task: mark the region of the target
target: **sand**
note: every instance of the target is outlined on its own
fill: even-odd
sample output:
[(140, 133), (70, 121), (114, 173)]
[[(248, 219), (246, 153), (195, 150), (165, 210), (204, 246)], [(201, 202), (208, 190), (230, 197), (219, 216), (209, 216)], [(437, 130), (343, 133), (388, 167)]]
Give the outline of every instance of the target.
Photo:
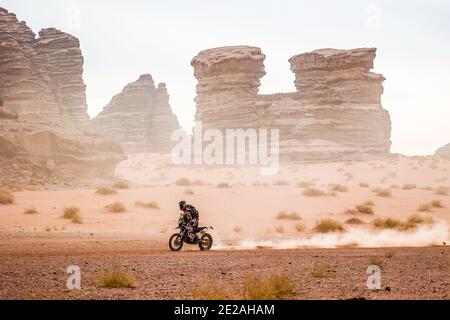
[[(130, 181), (130, 189), (119, 189), (115, 195), (98, 195), (95, 189), (83, 190), (43, 190), (14, 192), (16, 202), (11, 205), (0, 205), (0, 254), (4, 258), (0, 264), (0, 298), (19, 298), (86, 297), (79, 293), (68, 293), (59, 284), (35, 291), (13, 290), (19, 278), (30, 272), (28, 279), (35, 279), (43, 269), (47, 277), (55, 269), (57, 279), (62, 278), (61, 271), (73, 256), (76, 261), (87, 259), (90, 286), (94, 286), (94, 273), (112, 266), (144, 268), (150, 257), (157, 257), (159, 268), (164, 268), (164, 261), (170, 264), (182, 262), (177, 259), (200, 260), (214, 265), (213, 270), (206, 269), (206, 273), (215, 272), (223, 265), (230, 269), (230, 257), (244, 270), (254, 270), (255, 263), (261, 263), (261, 271), (267, 272), (271, 267), (260, 261), (266, 254), (270, 261), (304, 257), (298, 261), (299, 266), (313, 263), (314, 253), (325, 253), (329, 262), (333, 261), (339, 276), (333, 281), (339, 284), (337, 291), (321, 290), (298, 295), (294, 298), (351, 298), (362, 294), (369, 298), (448, 298), (449, 283), (448, 252), (450, 216), (450, 196), (434, 192), (439, 187), (450, 188), (450, 159), (437, 157), (413, 157), (395, 156), (382, 160), (312, 164), (298, 164), (281, 167), (277, 176), (260, 176), (258, 167), (231, 167), (173, 166), (167, 156), (151, 154), (132, 155), (117, 168), (117, 177)], [(351, 287), (352, 275), (344, 270), (355, 256), (363, 276), (368, 257), (390, 247), (403, 254), (399, 247), (407, 247), (404, 258), (390, 264), (389, 274), (392, 282), (398, 283), (401, 272), (397, 267), (405, 267), (411, 272), (425, 272), (421, 264), (431, 257), (436, 262), (435, 270), (439, 277), (432, 286), (427, 279), (419, 280), (425, 291), (413, 284), (414, 291), (407, 284), (397, 291), (376, 295)], [(185, 246), (182, 255), (168, 252), (167, 241), (176, 226), (179, 213), (178, 203), (182, 199), (194, 204), (200, 212), (202, 225), (211, 225), (215, 242), (211, 253), (198, 253), (196, 246)], [(144, 285), (141, 289), (130, 292), (104, 293), (95, 290), (87, 298), (169, 298), (176, 293), (162, 286), (159, 294), (154, 293), (155, 288)], [(434, 222), (430, 224), (421, 224), (407, 231), (379, 229), (372, 226), (375, 218), (391, 218), (405, 221), (414, 213)], [(344, 230), (340, 232), (320, 233), (313, 229), (320, 219), (332, 219), (341, 223)], [(79, 208), (83, 223), (77, 224), (61, 217), (64, 207), (75, 206)], [(373, 202), (374, 214), (350, 213), (346, 211), (369, 200)], [(312, 187), (326, 193), (322, 196), (303, 196), (305, 181)], [(127, 210), (121, 213), (112, 213), (107, 210), (108, 205), (117, 201), (123, 203)], [(443, 207), (431, 207), (429, 211), (418, 211), (418, 206), (438, 199)], [(157, 202), (159, 209), (136, 207), (136, 201)], [(276, 219), (280, 211), (297, 214), (298, 220)], [(391, 197), (379, 197), (374, 188), (391, 189)], [(345, 192), (333, 191), (329, 184), (337, 184), (346, 188)], [(364, 223), (351, 226), (345, 221), (356, 217)], [(181, 178), (188, 178), (191, 183), (181, 186), (176, 182)], [(25, 214), (24, 210), (31, 207), (37, 210), (37, 214)], [(303, 275), (298, 281), (315, 285)], [(149, 278), (156, 276), (157, 271), (150, 271)], [(415, 184), (413, 188), (402, 188), (407, 184)], [(221, 182), (229, 187), (216, 187)], [(243, 273), (236, 277), (236, 282), (243, 277)], [(298, 231), (300, 223), (305, 230)], [(416, 262), (409, 266), (415, 255)]]

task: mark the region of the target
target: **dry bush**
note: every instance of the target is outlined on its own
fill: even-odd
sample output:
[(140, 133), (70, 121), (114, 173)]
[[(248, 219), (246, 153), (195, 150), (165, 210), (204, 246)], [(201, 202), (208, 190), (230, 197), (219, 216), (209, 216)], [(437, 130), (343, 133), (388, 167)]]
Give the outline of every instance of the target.
[(0, 204), (4, 204), (7, 205), (12, 204), (15, 202), (15, 198), (13, 194), (9, 191), (8, 190), (0, 189)]
[(287, 181), (283, 180), (278, 180), (274, 182), (273, 185), (276, 186), (287, 186), (291, 184)]
[(37, 214), (38, 212), (36, 208), (32, 207), (28, 208), (24, 210), (24, 214)]
[(96, 191), (97, 194), (104, 195), (108, 195), (117, 194), (117, 192), (114, 188), (106, 187), (98, 187)]
[(432, 206), (438, 208), (444, 208), (444, 205), (443, 205), (441, 200), (432, 200), (431, 203)]
[(179, 186), (190, 186), (192, 184), (190, 179), (186, 178), (179, 178), (179, 179), (175, 181), (175, 184)]
[(373, 225), (378, 228), (385, 229), (395, 229), (399, 231), (408, 231), (408, 230), (416, 228), (417, 224), (408, 221), (406, 222), (399, 220), (391, 218), (384, 218), (386, 219), (380, 218), (378, 218), (373, 221)]
[(231, 185), (227, 182), (220, 182), (215, 186), (218, 188), (231, 188)]
[(243, 285), (243, 289), (242, 298), (245, 300), (277, 300), (282, 299), (295, 294), (295, 284), (288, 276), (282, 275), (272, 275), (264, 278), (257, 276), (250, 277), (245, 280)]
[(292, 220), (301, 220), (301, 218), (297, 212), (293, 212), (289, 214), (283, 211), (280, 211), (277, 215), (277, 219)]
[(435, 189), (435, 194), (438, 195), (448, 195), (448, 194), (449, 191), (447, 187), (441, 186)]
[(294, 227), (297, 232), (304, 232), (306, 230), (306, 226), (302, 223), (296, 223)]
[(384, 256), (386, 257), (384, 258), (391, 259), (394, 257), (395, 253), (394, 251), (387, 251)]
[(242, 230), (243, 229), (239, 226), (235, 226), (233, 229), (234, 232), (236, 233), (240, 233)]
[(125, 181), (121, 180), (123, 181), (118, 181), (113, 184), (113, 188), (118, 189), (126, 189), (130, 188), (129, 183), (126, 181)]
[(135, 204), (136, 207), (138, 207), (150, 209), (160, 209), (160, 205), (156, 202), (154, 201), (146, 202), (140, 201), (136, 201)]
[(78, 214), (80, 214), (80, 209), (78, 207), (70, 206), (72, 207), (68, 207), (64, 208), (63, 212), (63, 216), (61, 216), (65, 219), (71, 219)]
[(403, 190), (410, 190), (415, 189), (417, 188), (416, 184), (404, 184), (402, 187)]
[(346, 192), (348, 191), (348, 187), (345, 186), (340, 184), (331, 184), (330, 187), (331, 190), (335, 192)]
[(20, 184), (16, 182), (13, 182), (9, 183), (6, 187), (9, 191), (14, 192), (20, 192), (24, 190), (24, 189), (23, 185)]
[(126, 208), (122, 202), (115, 202), (105, 207), (107, 208), (109, 212), (116, 213), (126, 212)]
[(423, 212), (427, 211), (427, 212), (431, 211), (432, 205), (429, 203), (424, 203), (420, 205), (419, 206), (417, 210)]
[(371, 200), (370, 199), (366, 201), (365, 200), (364, 205), (369, 206), (375, 206), (375, 203)]
[(384, 258), (383, 257), (373, 256), (369, 258), (369, 265), (375, 265), (379, 267), (381, 269), (383, 268), (384, 260)]
[(313, 186), (314, 184), (313, 182), (305, 181), (300, 181), (302, 182), (298, 182), (296, 185), (297, 187), (302, 188), (308, 188)]
[(345, 221), (346, 224), (355, 225), (360, 225), (365, 223), (360, 219), (358, 218), (351, 218)]
[(384, 197), (391, 197), (392, 193), (390, 189), (380, 189), (376, 191), (375, 191), (377, 195), (377, 196)]
[(73, 223), (81, 224), (82, 222), (82, 218), (80, 213), (80, 209), (78, 207), (70, 206), (72, 207), (68, 207), (64, 208), (62, 218), (72, 220)]
[(184, 192), (184, 194), (189, 195), (194, 195), (194, 191), (190, 188), (186, 188)]
[(315, 188), (310, 187), (303, 190), (302, 195), (311, 197), (320, 196), (324, 196), (327, 194), (323, 191)]
[(361, 205), (357, 205), (355, 208), (359, 213), (368, 214), (374, 214), (374, 211), (372, 207), (368, 205), (362, 204)]
[(324, 278), (328, 276), (328, 273), (327, 266), (319, 264), (315, 265), (314, 265), (310, 273), (311, 276), (315, 278)]
[(340, 222), (330, 219), (324, 219), (316, 222), (316, 224), (314, 228), (314, 231), (322, 233), (335, 232), (340, 232), (344, 230)]
[(106, 288), (136, 288), (137, 284), (136, 280), (133, 274), (120, 270), (105, 272), (100, 275), (99, 280), (99, 286)]
[(407, 219), (408, 223), (417, 224), (427, 224), (431, 225), (435, 223), (435, 220), (431, 217), (425, 217), (418, 215), (412, 215)]
[(276, 232), (279, 233), (284, 233), (285, 231), (283, 226), (276, 226), (275, 229)]
[(369, 184), (365, 182), (362, 182), (358, 185), (363, 188), (368, 188), (369, 186)]

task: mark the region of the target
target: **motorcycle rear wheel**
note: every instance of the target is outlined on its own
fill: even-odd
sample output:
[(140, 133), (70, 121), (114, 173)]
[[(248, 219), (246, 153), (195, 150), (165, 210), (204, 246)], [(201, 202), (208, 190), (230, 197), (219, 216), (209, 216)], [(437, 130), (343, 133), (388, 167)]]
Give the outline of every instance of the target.
[(176, 233), (171, 236), (169, 240), (169, 246), (172, 251), (180, 251), (183, 246), (183, 241), (179, 233)]
[(209, 251), (213, 244), (213, 239), (211, 235), (207, 233), (205, 233), (202, 237), (199, 243), (199, 246), (202, 251)]

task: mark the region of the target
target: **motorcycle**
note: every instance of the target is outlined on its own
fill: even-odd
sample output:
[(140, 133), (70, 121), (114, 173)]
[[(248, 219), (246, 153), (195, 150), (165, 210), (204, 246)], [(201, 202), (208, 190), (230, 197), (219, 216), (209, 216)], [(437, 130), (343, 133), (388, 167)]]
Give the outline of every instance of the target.
[(189, 233), (187, 227), (186, 221), (184, 221), (184, 217), (185, 216), (181, 215), (178, 222), (178, 226), (174, 229), (180, 229), (179, 232), (172, 235), (169, 240), (169, 246), (172, 251), (178, 251), (182, 248), (184, 243), (191, 244), (198, 244), (200, 249), (203, 251), (211, 250), (210, 249), (213, 243), (213, 239), (211, 235), (207, 231), (214, 228), (210, 226), (208, 227), (201, 227), (195, 228), (194, 232), (197, 234), (197, 239), (193, 240), (188, 237)]

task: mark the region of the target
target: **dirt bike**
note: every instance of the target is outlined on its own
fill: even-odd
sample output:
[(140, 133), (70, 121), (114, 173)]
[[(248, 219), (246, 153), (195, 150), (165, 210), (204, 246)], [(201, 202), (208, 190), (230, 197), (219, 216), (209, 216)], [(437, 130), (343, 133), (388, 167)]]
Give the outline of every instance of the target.
[(198, 236), (192, 240), (189, 236), (186, 220), (185, 222), (183, 215), (181, 215), (177, 225), (179, 226), (174, 229), (180, 229), (180, 232), (174, 234), (170, 237), (169, 242), (169, 246), (172, 251), (178, 251), (182, 248), (184, 243), (191, 244), (198, 244), (200, 249), (203, 251), (207, 251), (211, 248), (213, 243), (213, 239), (211, 235), (207, 231), (214, 228), (210, 226), (208, 227), (200, 227), (194, 228), (194, 233)]

